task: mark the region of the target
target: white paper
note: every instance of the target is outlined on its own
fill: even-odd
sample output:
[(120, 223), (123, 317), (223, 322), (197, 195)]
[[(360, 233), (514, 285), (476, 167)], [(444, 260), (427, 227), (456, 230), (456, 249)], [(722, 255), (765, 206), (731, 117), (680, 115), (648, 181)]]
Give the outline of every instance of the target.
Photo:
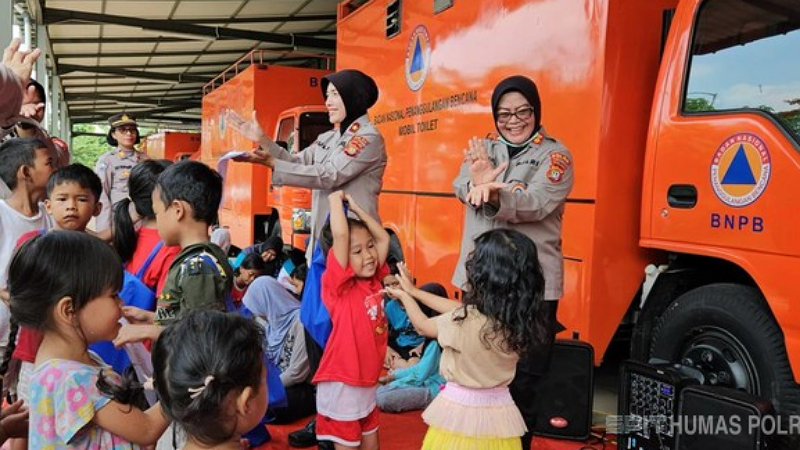
[(248, 154), (250, 152), (244, 151), (240, 151), (232, 150), (225, 153), (218, 161), (217, 166), (217, 170), (224, 179), (226, 175), (228, 164), (231, 159)]

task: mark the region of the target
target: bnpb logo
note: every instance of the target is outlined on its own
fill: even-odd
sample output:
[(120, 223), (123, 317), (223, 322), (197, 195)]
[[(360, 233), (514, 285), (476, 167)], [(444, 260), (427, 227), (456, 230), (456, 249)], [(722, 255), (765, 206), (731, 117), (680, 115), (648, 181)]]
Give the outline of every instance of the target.
[(430, 65), (431, 48), (429, 35), (427, 29), (424, 25), (418, 25), (411, 34), (407, 48), (405, 59), (405, 76), (408, 87), (415, 92), (420, 89), (424, 83), (427, 77)]
[(750, 133), (739, 133), (728, 138), (720, 144), (714, 155), (711, 166), (711, 182), (715, 195), (725, 204), (735, 207), (744, 207), (756, 201), (766, 189), (771, 173), (771, 159), (767, 146), (760, 137)]

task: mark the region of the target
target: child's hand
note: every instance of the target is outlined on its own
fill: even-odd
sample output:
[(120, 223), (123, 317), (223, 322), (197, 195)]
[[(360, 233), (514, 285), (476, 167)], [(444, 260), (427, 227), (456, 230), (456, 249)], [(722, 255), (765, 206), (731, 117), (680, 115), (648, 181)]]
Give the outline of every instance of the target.
[(413, 281), (410, 271), (407, 266), (404, 262), (399, 262), (397, 265), (399, 273), (396, 276), (400, 284), (402, 290), (409, 293), (413, 293), (416, 288)]
[(391, 347), (387, 347), (387, 350), (384, 361), (384, 368), (389, 369), (393, 368), (394, 364), (394, 362), (398, 357), (399, 359), (399, 354), (393, 349)]
[(126, 344), (140, 342), (149, 339), (157, 339), (161, 328), (155, 325), (131, 324), (126, 324), (121, 327), (116, 338), (113, 341), (114, 347), (119, 348)]
[(413, 349), (409, 351), (409, 356), (413, 356), (420, 357), (422, 356), (423, 347), (425, 343), (424, 340), (423, 342)]
[(409, 293), (399, 288), (386, 287), (382, 290), (391, 297), (405, 303), (409, 301), (414, 301), (414, 300)]
[(389, 372), (387, 375), (379, 377), (379, 380), (378, 380), (380, 384), (388, 384), (395, 380), (396, 379), (393, 373)]
[(137, 307), (131, 306), (123, 306), (122, 309), (123, 316), (132, 324), (152, 324), (154, 321), (155, 315), (153, 312), (142, 309)]
[(332, 192), (329, 196), (329, 201), (342, 201), (342, 202), (346, 199), (346, 195), (344, 191), (340, 190)]
[(28, 408), (23, 405), (23, 400), (18, 400), (0, 412), (0, 435), (3, 435), (5, 439), (10, 438), (28, 438), (28, 419), (29, 417)]
[(350, 210), (360, 217), (361, 217), (364, 212), (363, 208), (358, 204), (350, 194), (345, 194), (345, 200), (348, 202)]

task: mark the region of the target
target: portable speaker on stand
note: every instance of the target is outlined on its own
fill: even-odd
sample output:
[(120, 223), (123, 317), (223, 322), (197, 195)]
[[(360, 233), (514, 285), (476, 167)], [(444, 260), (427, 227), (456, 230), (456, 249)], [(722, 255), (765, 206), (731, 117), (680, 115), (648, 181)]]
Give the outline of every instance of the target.
[(551, 361), (547, 372), (539, 381), (536, 391), (535, 401), (537, 406), (536, 420), (533, 434), (543, 436), (566, 439), (585, 440), (590, 436), (591, 429), (594, 383), (594, 359), (593, 348), (587, 343), (575, 340), (555, 340)]
[(780, 431), (779, 419), (774, 413), (773, 405), (768, 400), (734, 389), (721, 387), (700, 385), (687, 387), (681, 392), (678, 410), (678, 423), (676, 427), (677, 450), (723, 449), (728, 450), (761, 450), (767, 448), (770, 435)]

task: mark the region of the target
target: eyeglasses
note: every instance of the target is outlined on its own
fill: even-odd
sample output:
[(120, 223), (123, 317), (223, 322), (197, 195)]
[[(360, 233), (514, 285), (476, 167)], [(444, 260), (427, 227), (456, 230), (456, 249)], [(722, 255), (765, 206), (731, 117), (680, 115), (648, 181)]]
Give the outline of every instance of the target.
[(134, 134), (138, 133), (138, 129), (135, 127), (120, 127), (115, 130), (123, 134)]
[(522, 121), (530, 119), (533, 115), (534, 109), (531, 107), (523, 107), (513, 112), (507, 111), (503, 111), (497, 112), (496, 116), (498, 122), (505, 123), (511, 120), (512, 117), (516, 117), (517, 119)]

